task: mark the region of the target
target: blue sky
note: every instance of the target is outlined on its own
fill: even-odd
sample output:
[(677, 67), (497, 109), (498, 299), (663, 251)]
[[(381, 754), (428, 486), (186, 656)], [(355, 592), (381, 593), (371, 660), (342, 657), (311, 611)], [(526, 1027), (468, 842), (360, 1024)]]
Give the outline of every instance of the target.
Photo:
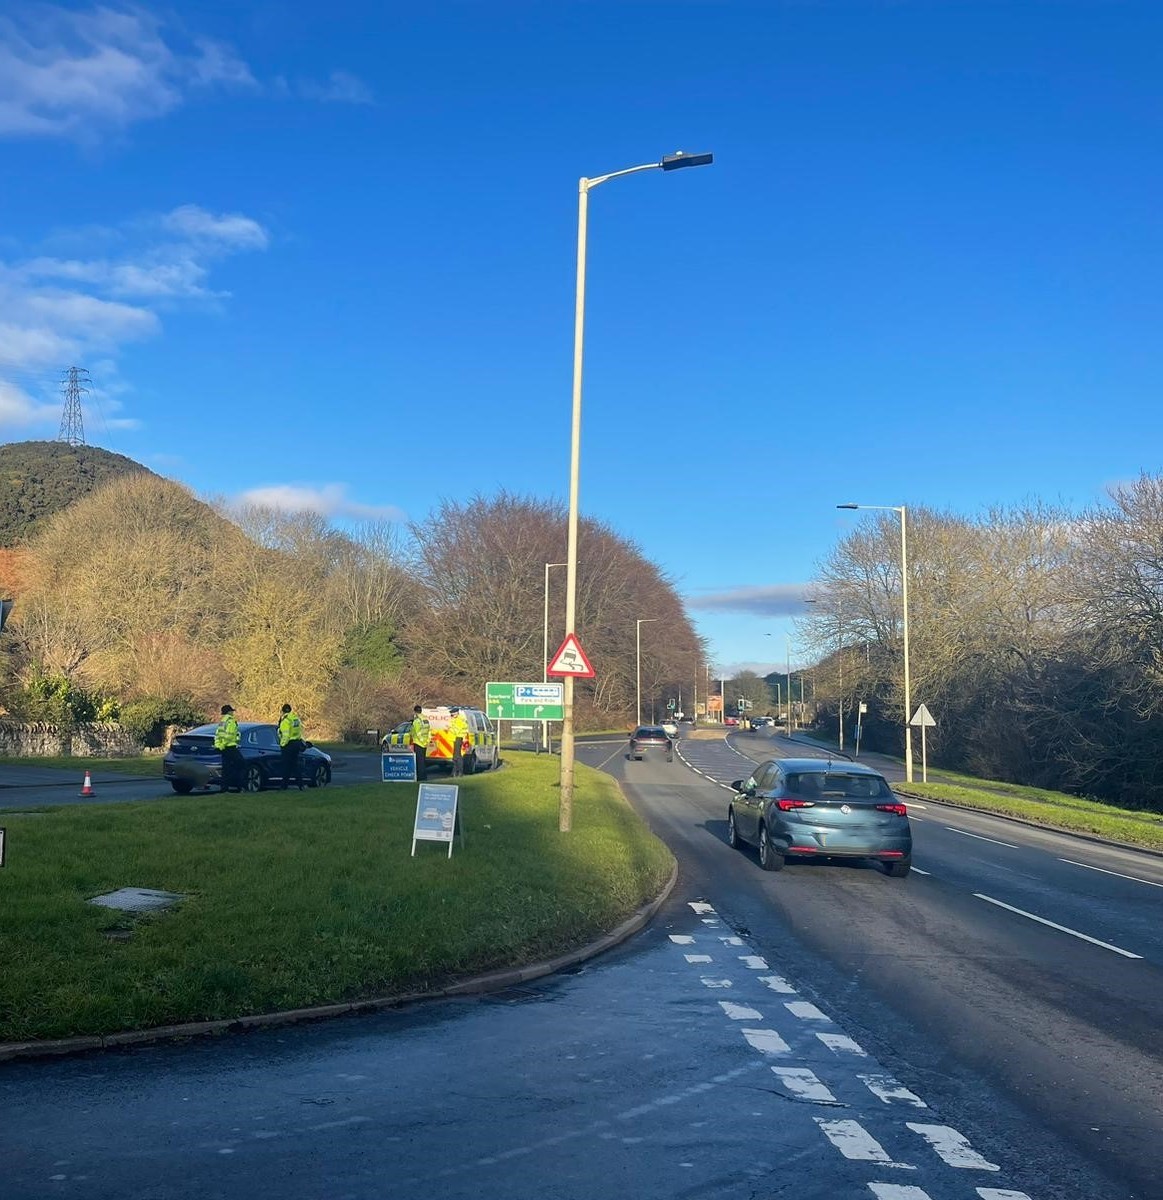
[(341, 521), (371, 514), (420, 519), (441, 499), (507, 490), (565, 499), (568, 477), (577, 179), (653, 160), (678, 149), (715, 152), (714, 167), (616, 180), (591, 193), (581, 509), (632, 539), (670, 574), (711, 644), (715, 669), (781, 664), (815, 566), (855, 521), (837, 502), (922, 505), (969, 514), (1032, 497), (1082, 507), (1113, 483), (1160, 470), (1162, 346), (1163, 5), (1156, 3), (716, 2), (371, 3), (34, 4), (8, 0), (0, 27), (0, 440), (56, 436), (60, 418), (59, 375), (70, 364), (88, 367), (95, 384), (86, 435), (210, 495), (311, 505)]

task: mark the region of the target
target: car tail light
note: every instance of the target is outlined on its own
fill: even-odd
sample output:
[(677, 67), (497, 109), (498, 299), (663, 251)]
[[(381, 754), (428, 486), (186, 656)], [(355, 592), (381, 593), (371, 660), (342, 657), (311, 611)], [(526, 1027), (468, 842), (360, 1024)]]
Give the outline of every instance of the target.
[(790, 811), (796, 809), (805, 808), (814, 806), (814, 802), (798, 799), (786, 797), (777, 798), (777, 807), (782, 811)]
[(902, 816), (907, 816), (907, 809), (906, 805), (899, 803), (893, 803), (889, 804), (880, 804), (876, 806), (878, 811), (890, 812)]
[(904, 852), (900, 850), (884, 850), (876, 852), (876, 857), (883, 858), (904, 858)]

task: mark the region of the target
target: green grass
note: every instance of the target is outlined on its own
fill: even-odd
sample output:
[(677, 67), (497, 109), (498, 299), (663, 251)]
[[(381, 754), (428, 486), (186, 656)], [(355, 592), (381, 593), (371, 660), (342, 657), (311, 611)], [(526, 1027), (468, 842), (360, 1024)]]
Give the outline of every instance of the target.
[(25, 756), (0, 756), (0, 766), (9, 765), (26, 767), (63, 769), (77, 772), (79, 781), (87, 768), (93, 775), (114, 773), (121, 775), (162, 777), (162, 754), (158, 752), (154, 754), (115, 758), (60, 756), (33, 757)]
[[(417, 786), (372, 784), (318, 791), (178, 798), (152, 804), (68, 806), (37, 814), (7, 814), (7, 865), (0, 876), (0, 1041), (100, 1033), (428, 990), (477, 972), (552, 956), (607, 931), (660, 890), (674, 864), (670, 853), (645, 827), (608, 777), (578, 765), (571, 834), (558, 833), (558, 762), (531, 754), (509, 753), (505, 770), (462, 780), (460, 794), (466, 837), (448, 860), (446, 846), (424, 842), (409, 856)], [(189, 894), (180, 907), (165, 914), (137, 918), (86, 904), (86, 898), (124, 886), (140, 886)]]
[(905, 784), (907, 792), (926, 798), (1022, 818), (1036, 823), (1099, 836), (1148, 848), (1163, 849), (1163, 814), (1126, 809), (1053, 791), (998, 781), (987, 781), (942, 770), (943, 782)]

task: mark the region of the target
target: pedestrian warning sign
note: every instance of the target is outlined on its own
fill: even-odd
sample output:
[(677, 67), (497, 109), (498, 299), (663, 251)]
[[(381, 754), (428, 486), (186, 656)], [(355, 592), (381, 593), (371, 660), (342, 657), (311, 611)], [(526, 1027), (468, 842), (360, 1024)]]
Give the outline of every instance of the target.
[(569, 633), (547, 666), (547, 675), (593, 678), (595, 673), (575, 634)]

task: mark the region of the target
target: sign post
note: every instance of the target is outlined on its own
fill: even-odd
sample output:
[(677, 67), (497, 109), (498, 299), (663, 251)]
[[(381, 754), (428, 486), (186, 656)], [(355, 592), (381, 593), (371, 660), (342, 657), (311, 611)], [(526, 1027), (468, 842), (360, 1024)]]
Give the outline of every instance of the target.
[(921, 703), (909, 723), (912, 726), (917, 726), (921, 727), (922, 743), (922, 782), (927, 783), (927, 762), (926, 731), (928, 727), (935, 727), (937, 723), (925, 704)]
[(429, 840), (448, 843), (448, 859), (452, 854), (454, 833), (459, 832), (463, 850), (464, 834), (458, 811), (458, 785), (423, 784), (419, 786), (412, 842), (411, 853), (415, 857), (417, 841)]
[(855, 737), (855, 745), (854, 758), (858, 759), (862, 732), (862, 717), (867, 711), (867, 703), (863, 701), (858, 702), (857, 721)]
[(5, 863), (5, 848), (6, 832), (5, 828), (0, 827), (0, 868), (4, 867)]

